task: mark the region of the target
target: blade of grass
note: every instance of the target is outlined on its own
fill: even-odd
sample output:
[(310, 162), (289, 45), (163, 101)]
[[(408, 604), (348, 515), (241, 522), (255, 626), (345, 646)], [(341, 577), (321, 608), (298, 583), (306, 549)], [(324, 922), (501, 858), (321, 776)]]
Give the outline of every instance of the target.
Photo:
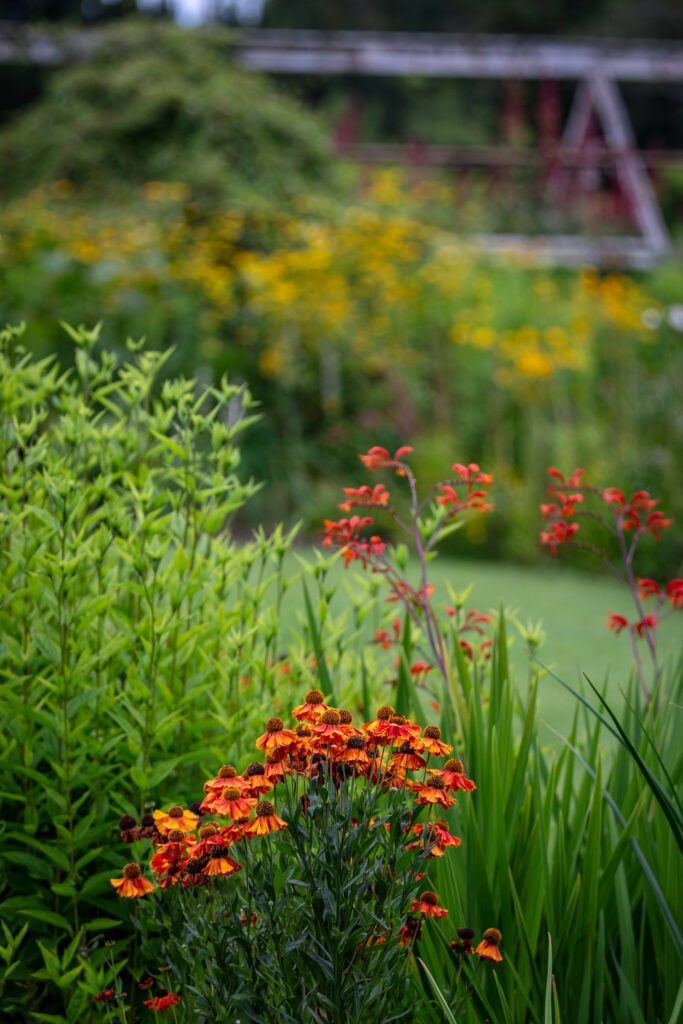
[(584, 675), (584, 677), (602, 703), (614, 724), (621, 743), (625, 746), (647, 783), (653, 795), (660, 805), (670, 825), (679, 848), (683, 851), (683, 818), (675, 804), (658, 779), (637, 751), (612, 709), (588, 677)]
[(446, 1021), (450, 1024), (457, 1024), (457, 1021), (450, 1008), (444, 996), (431, 973), (422, 959), (418, 958), (416, 959), (425, 973), (435, 995), (443, 1011)]
[(333, 684), (325, 660), (325, 654), (320, 633), (306, 584), (303, 581), (303, 592), (307, 617), (319, 678), (323, 692), (331, 695), (332, 704), (336, 705)]
[[(676, 946), (679, 957), (683, 957), (683, 937), (677, 925), (675, 917), (643, 852), (635, 838), (631, 837), (629, 841), (649, 884), (653, 891), (672, 938)], [(558, 738), (567, 745), (577, 759), (592, 778), (596, 779), (596, 773), (585, 760), (576, 748), (569, 744), (567, 740), (557, 731), (550, 729)], [(602, 795), (621, 824), (622, 828), (626, 827), (626, 820), (609, 792), (603, 788)]]
[(546, 981), (545, 1001), (544, 1010), (544, 1024), (553, 1024), (552, 1003), (552, 998), (551, 994), (553, 989), (552, 956), (552, 942), (550, 933), (548, 933), (548, 961)]

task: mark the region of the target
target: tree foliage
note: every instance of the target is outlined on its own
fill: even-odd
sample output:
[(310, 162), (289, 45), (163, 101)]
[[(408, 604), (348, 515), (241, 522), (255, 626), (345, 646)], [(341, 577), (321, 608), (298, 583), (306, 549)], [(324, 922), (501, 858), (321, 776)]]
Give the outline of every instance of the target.
[(110, 27), (103, 34), (101, 47), (83, 64), (62, 70), (51, 78), (44, 96), (19, 116), (0, 134), (0, 162), (5, 169), (0, 190), (6, 196), (21, 194), (47, 182), (65, 178), (94, 199), (124, 199), (129, 190), (150, 180), (182, 180), (191, 190), (193, 199), (203, 206), (242, 205), (259, 209), (281, 205), (296, 194), (329, 189), (333, 176), (326, 135), (311, 116), (293, 100), (283, 97), (258, 76), (232, 66), (232, 35), (217, 28), (189, 33), (167, 24), (132, 22)]

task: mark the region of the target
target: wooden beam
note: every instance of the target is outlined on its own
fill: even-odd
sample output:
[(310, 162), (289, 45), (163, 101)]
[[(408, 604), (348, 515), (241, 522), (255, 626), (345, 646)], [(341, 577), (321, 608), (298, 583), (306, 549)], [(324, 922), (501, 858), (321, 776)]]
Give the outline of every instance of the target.
[[(433, 144), (389, 143), (351, 143), (338, 147), (339, 154), (359, 163), (378, 164), (425, 164), (425, 166), (475, 168), (520, 167), (537, 169), (547, 157), (534, 148), (501, 146), (453, 146)], [(598, 146), (585, 149), (562, 146), (552, 150), (551, 155), (560, 165), (573, 168), (586, 167), (612, 168), (624, 155), (621, 150)], [(642, 150), (639, 154), (644, 165), (649, 168), (656, 169), (683, 165), (683, 150)]]
[(611, 40), (582, 40), (470, 35), (339, 32), (260, 30), (243, 31), (239, 38), (238, 58), (243, 66), (260, 71), (285, 74), (376, 75), (392, 76), (421, 75), (432, 77), (512, 79), (583, 79), (598, 73), (620, 81), (683, 82), (683, 42), (619, 42)]
[[(237, 60), (245, 67), (270, 73), (309, 74), (417, 75), (458, 78), (583, 79), (597, 73), (621, 81), (683, 82), (683, 41), (661, 42), (636, 42), (475, 35), (296, 31), (253, 29), (227, 34), (226, 52), (235, 52)], [(43, 27), (0, 20), (0, 63), (55, 65), (79, 60), (91, 54), (100, 43), (101, 31), (97, 28), (49, 31)]]

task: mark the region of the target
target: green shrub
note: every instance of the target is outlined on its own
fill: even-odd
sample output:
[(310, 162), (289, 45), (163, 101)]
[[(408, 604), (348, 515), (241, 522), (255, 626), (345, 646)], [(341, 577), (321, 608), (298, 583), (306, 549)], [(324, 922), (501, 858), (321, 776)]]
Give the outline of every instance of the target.
[(255, 719), (264, 700), (283, 700), (288, 682), (279, 670), (279, 606), (287, 587), (279, 571), (290, 540), (279, 531), (241, 542), (231, 535), (231, 517), (258, 488), (238, 480), (239, 438), (255, 417), (249, 391), (227, 383), (199, 390), (195, 382), (171, 378), (156, 386), (165, 357), (129, 342), (129, 360), (119, 363), (110, 352), (95, 353), (97, 332), (73, 331), (76, 370), (63, 373), (52, 358), (35, 363), (19, 346), (19, 331), (4, 330), (0, 350), (0, 665), (2, 834), (0, 916), (12, 935), (29, 922), (4, 998), (16, 1013), (20, 1004), (37, 1013), (45, 1001), (70, 1021), (85, 1020), (84, 991), (73, 985), (86, 968), (103, 968), (103, 935), (119, 936), (118, 954), (128, 943), (117, 932), (125, 913), (111, 901), (109, 841), (120, 815), (139, 817), (168, 798), (200, 799), (202, 779), (217, 760), (240, 754), (244, 724)]

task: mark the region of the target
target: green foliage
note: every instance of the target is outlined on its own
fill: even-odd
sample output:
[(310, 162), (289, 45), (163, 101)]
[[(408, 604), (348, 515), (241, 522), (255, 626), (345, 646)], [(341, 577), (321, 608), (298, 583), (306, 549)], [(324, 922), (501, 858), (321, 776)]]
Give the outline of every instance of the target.
[(168, 24), (133, 21), (102, 30), (101, 43), (91, 58), (52, 77), (43, 97), (15, 119), (0, 135), (0, 161), (5, 169), (1, 189), (6, 197), (60, 179), (70, 180), (95, 202), (105, 199), (126, 202), (133, 188), (151, 180), (184, 181), (200, 207), (244, 205), (257, 209), (274, 209), (301, 193), (324, 191), (332, 185), (332, 164), (325, 135), (310, 114), (255, 75), (236, 69), (232, 63), (233, 38), (229, 32), (215, 27), (190, 33)]
[[(485, 1009), (491, 1020), (539, 1022), (556, 1019), (667, 1023), (674, 1019), (683, 957), (680, 933), (676, 924), (678, 839), (678, 799), (683, 773), (683, 764), (676, 740), (683, 685), (681, 666), (667, 673), (659, 691), (660, 706), (643, 707), (634, 681), (630, 691), (630, 706), (613, 731), (604, 717), (576, 714), (559, 754), (549, 754), (540, 743), (536, 705), (538, 686), (551, 684), (539, 669), (528, 700), (522, 700), (508, 674), (505, 657), (492, 659), (490, 675), (459, 664), (459, 676), (464, 692), (458, 707), (469, 769), (479, 788), (460, 810), (463, 841), (458, 857), (439, 865), (437, 884), (457, 924), (481, 928), (493, 923), (503, 932), (505, 961), (495, 968), (495, 977), (473, 970), (468, 972), (469, 993), (459, 1002), (453, 989), (457, 967), (432, 946), (423, 950), (443, 993), (451, 991), (458, 1020), (477, 1022)], [(552, 939), (552, 984), (549, 990), (548, 933)], [(496, 640), (499, 654), (506, 648), (503, 631)], [(546, 985), (545, 1011), (540, 995)]]
[[(263, 838), (239, 839), (239, 825), (234, 824), (230, 855), (243, 869), (194, 888), (176, 885), (164, 893), (158, 909), (168, 937), (167, 954), (175, 966), (189, 1016), (199, 1021), (244, 1019), (272, 1024), (343, 1024), (412, 1019), (420, 993), (411, 984), (411, 943), (401, 944), (401, 929), (419, 892), (425, 888), (426, 854), (407, 848), (420, 811), (407, 787), (390, 788), (376, 759), (377, 780), (365, 780), (348, 765), (335, 764), (329, 746), (309, 772), (300, 770), (275, 787), (275, 810), (287, 826)], [(196, 857), (193, 847), (186, 855)]]
[[(35, 362), (19, 347), (19, 331), (6, 329), (0, 351), (0, 563), (1, 767), (2, 834), (0, 916), (8, 929), (28, 921), (29, 929), (6, 935), (5, 999), (14, 1007), (23, 992), (33, 1013), (40, 1011), (44, 995), (53, 1009), (63, 994), (65, 1020), (84, 1020), (83, 999), (74, 995), (73, 984), (88, 984), (80, 957), (96, 972), (104, 967), (103, 937), (116, 933), (127, 911), (111, 901), (109, 839), (121, 814), (141, 815), (173, 793), (197, 799), (208, 762), (240, 753), (242, 727), (274, 691), (279, 643), (279, 605), (287, 589), (279, 570), (291, 539), (280, 532), (239, 544), (231, 535), (230, 520), (257, 487), (238, 480), (239, 438), (255, 417), (248, 390), (227, 383), (199, 390), (195, 382), (176, 378), (154, 383), (165, 357), (129, 342), (129, 359), (120, 365), (110, 352), (96, 353), (97, 331), (69, 330), (76, 347), (75, 372), (63, 373), (53, 359)], [(48, 995), (58, 973), (60, 996)]]

